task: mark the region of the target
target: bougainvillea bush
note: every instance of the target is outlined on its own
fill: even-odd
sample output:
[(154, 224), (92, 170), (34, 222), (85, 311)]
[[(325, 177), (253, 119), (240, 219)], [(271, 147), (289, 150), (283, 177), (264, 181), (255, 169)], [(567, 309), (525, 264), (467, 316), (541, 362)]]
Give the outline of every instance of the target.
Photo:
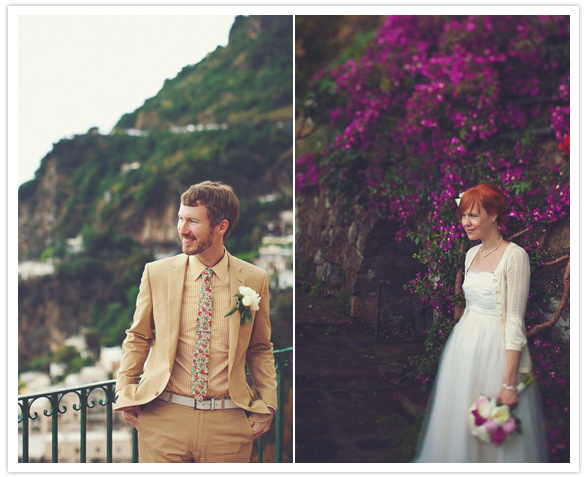
[[(421, 247), (417, 257), (428, 270), (411, 281), (406, 287), (434, 308), (436, 320), (426, 339), (426, 354), (412, 359), (422, 384), (431, 384), (442, 347), (456, 321), (463, 299), (457, 277), (470, 244), (457, 221), (455, 199), (467, 188), (484, 181), (500, 186), (511, 201), (510, 219), (502, 234), (525, 248), (530, 255), (533, 279), (526, 321), (529, 330), (543, 320), (552, 297), (560, 298), (562, 291), (541, 285), (539, 279), (554, 261), (559, 265), (565, 257), (554, 257), (542, 247), (549, 232), (569, 220), (569, 178), (570, 22), (567, 16), (389, 16), (362, 54), (324, 69), (312, 79), (305, 105), (306, 119), (327, 124), (329, 140), (296, 160), (296, 187), (300, 194), (306, 189), (323, 190), (334, 197), (359, 197), (368, 215), (400, 222), (397, 240), (412, 240)], [(569, 417), (568, 347), (548, 329), (529, 338), (536, 376), (545, 402), (545, 411), (561, 416), (550, 429), (549, 440), (552, 461), (568, 460)]]

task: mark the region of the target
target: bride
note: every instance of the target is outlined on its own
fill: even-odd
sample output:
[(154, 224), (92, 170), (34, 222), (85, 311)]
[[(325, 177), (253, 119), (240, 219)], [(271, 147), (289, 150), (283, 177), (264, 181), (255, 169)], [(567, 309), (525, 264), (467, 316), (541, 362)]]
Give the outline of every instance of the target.
[[(421, 434), (415, 462), (546, 462), (547, 454), (537, 383), (532, 384), (520, 394), (515, 388), (523, 375), (532, 370), (526, 339), (524, 317), (530, 282), (530, 265), (526, 251), (512, 242), (504, 241), (498, 227), (506, 222), (507, 200), (500, 190), (489, 184), (480, 184), (463, 193), (458, 209), (462, 225), (469, 239), (482, 242), (469, 250), (465, 259), (465, 278), (463, 286), (466, 300), (465, 312), (448, 339), (442, 355)], [(481, 394), (510, 406), (521, 421), (522, 434), (515, 433), (499, 446), (485, 442), (471, 435), (468, 424), (470, 407)]]

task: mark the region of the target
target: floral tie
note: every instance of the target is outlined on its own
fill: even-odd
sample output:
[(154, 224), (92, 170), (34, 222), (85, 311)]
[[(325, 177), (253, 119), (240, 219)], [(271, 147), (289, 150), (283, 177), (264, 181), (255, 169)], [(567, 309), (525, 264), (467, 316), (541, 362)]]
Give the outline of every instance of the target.
[(197, 314), (196, 336), (194, 348), (191, 386), (192, 394), (196, 402), (200, 402), (206, 397), (208, 385), (209, 357), (211, 331), (212, 309), (212, 290), (211, 285), (212, 269), (206, 268), (202, 273), (203, 281), (200, 296)]

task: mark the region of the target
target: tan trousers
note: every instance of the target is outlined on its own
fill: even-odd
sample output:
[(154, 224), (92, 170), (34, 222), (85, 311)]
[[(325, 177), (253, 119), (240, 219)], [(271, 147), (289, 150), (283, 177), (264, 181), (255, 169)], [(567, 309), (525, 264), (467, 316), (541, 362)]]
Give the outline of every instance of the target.
[(198, 410), (185, 406), (170, 403), (157, 399), (147, 405), (137, 420), (136, 428), (138, 432), (139, 450), (139, 463), (181, 462), (210, 463), (223, 462), (249, 463), (251, 456), (254, 434), (244, 410), (240, 409), (214, 410), (215, 411)]

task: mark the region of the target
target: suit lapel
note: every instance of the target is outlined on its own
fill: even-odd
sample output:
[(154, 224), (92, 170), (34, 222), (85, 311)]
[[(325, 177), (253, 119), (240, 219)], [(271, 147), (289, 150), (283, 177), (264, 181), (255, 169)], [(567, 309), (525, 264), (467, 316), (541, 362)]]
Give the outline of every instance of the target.
[(187, 267), (188, 255), (181, 255), (173, 262), (174, 268), (169, 272), (168, 279), (168, 340), (168, 344), (170, 364), (173, 364), (175, 357), (179, 336), (179, 332), (182, 302), (185, 278)]
[[(235, 359), (240, 331), (240, 324), (241, 316), (240, 312), (237, 310), (229, 316), (229, 373)], [(239, 287), (245, 285), (245, 278), (242, 272), (242, 268), (234, 258), (229, 253), (229, 272), (231, 296), (231, 310), (236, 304), (236, 299), (235, 295), (239, 292)]]

